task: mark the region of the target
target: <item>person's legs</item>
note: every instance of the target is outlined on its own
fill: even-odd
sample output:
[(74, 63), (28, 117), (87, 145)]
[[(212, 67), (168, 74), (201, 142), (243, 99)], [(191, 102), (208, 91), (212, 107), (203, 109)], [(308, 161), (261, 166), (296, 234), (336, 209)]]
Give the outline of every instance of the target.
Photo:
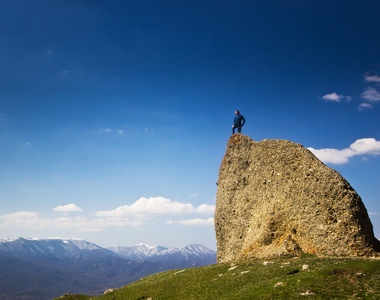
[(238, 129), (238, 133), (241, 133), (241, 127), (243, 126), (233, 125), (232, 130), (232, 134), (236, 133), (235, 132), (236, 127)]

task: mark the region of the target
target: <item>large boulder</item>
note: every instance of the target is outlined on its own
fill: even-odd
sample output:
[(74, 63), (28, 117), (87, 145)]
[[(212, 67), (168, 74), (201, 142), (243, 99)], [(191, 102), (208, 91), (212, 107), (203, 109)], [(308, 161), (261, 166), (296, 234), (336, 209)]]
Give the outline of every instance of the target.
[(380, 251), (380, 242), (374, 237), (373, 228), (366, 209), (359, 195), (339, 173), (325, 165), (307, 149), (299, 144), (284, 140), (265, 140), (256, 142), (241, 134), (233, 134), (228, 142), (226, 152), (220, 167), (219, 174), (215, 218), (215, 226), (217, 242), (217, 261), (222, 262), (250, 257), (266, 257), (297, 254), (302, 252), (320, 255), (337, 255), (352, 256), (377, 255), (375, 251)]

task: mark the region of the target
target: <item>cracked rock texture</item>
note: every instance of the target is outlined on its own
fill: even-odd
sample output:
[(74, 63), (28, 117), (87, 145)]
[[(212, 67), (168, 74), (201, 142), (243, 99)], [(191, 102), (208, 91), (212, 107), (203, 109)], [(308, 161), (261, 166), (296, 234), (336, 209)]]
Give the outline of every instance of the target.
[(215, 218), (215, 226), (217, 242), (217, 261), (221, 262), (252, 257), (259, 258), (286, 255), (296, 255), (302, 252), (320, 255), (367, 256), (377, 255), (380, 250), (380, 242), (374, 237), (373, 228), (366, 209), (359, 195), (339, 173), (325, 165), (307, 149), (299, 144), (284, 140), (264, 140), (257, 142), (242, 134), (233, 134), (228, 142), (226, 152), (220, 167), (219, 174)]

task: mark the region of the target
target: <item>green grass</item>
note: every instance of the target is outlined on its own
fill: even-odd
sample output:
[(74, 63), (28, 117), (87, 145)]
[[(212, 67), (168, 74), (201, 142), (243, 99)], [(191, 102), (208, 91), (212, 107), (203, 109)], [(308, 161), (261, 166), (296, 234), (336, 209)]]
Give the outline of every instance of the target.
[(84, 295), (68, 294), (64, 294), (66, 295), (61, 296), (55, 299), (66, 300), (86, 300), (93, 299), (93, 297)]
[[(312, 256), (304, 256), (300, 258), (287, 258), (264, 260), (255, 259), (234, 263), (220, 264), (202, 267), (168, 271), (152, 275), (135, 282), (106, 295), (94, 298), (82, 298), (78, 295), (71, 295), (64, 299), (108, 299), (112, 300), (123, 299), (183, 299), (311, 299), (380, 299), (380, 260), (344, 258), (319, 258)], [(303, 265), (308, 265), (309, 269), (303, 271)], [(281, 281), (282, 285), (275, 287)], [(270, 263), (264, 266), (264, 262)]]

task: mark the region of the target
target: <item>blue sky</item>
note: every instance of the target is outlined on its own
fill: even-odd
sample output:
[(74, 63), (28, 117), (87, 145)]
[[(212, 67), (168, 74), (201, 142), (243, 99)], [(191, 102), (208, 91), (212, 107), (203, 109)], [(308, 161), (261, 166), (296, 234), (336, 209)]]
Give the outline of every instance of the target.
[(179, 247), (192, 243), (201, 243), (216, 250), (213, 219), (218, 171), (231, 130), (235, 110), (239, 109), (248, 121), (242, 131), (256, 141), (264, 139), (287, 139), (308, 147), (329, 166), (341, 173), (362, 197), (374, 226), (375, 236), (380, 237), (380, 121), (380, 32), (380, 1), (313, 1), (104, 1), (56, 1), (2, 0), (0, 8), (0, 236), (48, 237), (55, 236), (83, 238), (103, 246), (129, 246), (140, 242)]

